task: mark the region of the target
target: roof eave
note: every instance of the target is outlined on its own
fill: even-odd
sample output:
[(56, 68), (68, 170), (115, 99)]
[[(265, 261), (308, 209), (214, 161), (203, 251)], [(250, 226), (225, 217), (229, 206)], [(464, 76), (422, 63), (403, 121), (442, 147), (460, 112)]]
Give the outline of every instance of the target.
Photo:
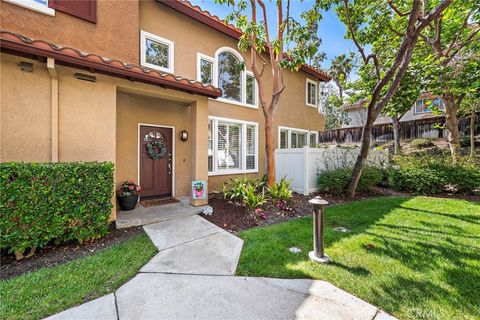
[(213, 98), (221, 97), (221, 92), (210, 90), (206, 88), (192, 86), (179, 82), (175, 82), (164, 79), (151, 76), (145, 73), (141, 73), (107, 64), (90, 60), (85, 58), (72, 56), (53, 51), (47, 50), (30, 45), (9, 40), (10, 39), (0, 38), (0, 51), (7, 53), (32, 58), (53, 58), (58, 64), (76, 68), (85, 69), (89, 71), (125, 79), (149, 84), (182, 91), (192, 94), (197, 94)]

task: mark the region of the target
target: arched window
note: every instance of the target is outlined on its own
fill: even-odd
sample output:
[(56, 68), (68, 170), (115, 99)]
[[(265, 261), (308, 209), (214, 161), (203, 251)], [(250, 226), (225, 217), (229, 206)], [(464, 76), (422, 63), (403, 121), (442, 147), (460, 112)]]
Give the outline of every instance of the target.
[(236, 55), (231, 52), (227, 51), (223, 51), (218, 54), (218, 86), (222, 91), (222, 97), (226, 99), (241, 102), (242, 100), (242, 83), (244, 64)]
[(253, 108), (257, 108), (258, 94), (258, 86), (252, 72), (245, 70), (245, 63), (242, 56), (234, 49), (227, 47), (222, 47), (217, 50), (214, 57), (210, 57), (201, 53), (197, 53), (197, 80), (205, 84), (211, 84), (218, 87), (222, 90), (222, 96), (219, 100)]

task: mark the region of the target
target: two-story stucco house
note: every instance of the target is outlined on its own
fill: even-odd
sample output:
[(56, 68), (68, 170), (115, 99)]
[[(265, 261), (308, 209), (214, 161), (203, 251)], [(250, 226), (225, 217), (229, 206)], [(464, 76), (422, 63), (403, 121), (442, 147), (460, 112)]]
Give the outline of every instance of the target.
[[(190, 195), (191, 180), (207, 180), (210, 190), (218, 190), (223, 181), (236, 175), (262, 176), (265, 172), (264, 117), (258, 102), (258, 87), (249, 68), (249, 55), (236, 50), (241, 31), (185, 1), (17, 0), (1, 0), (1, 161), (63, 162), (68, 161), (110, 161), (114, 163), (116, 184), (128, 179), (134, 179), (143, 187), (142, 197)], [(276, 115), (276, 144), (283, 147), (316, 144), (319, 130), (323, 130), (323, 118), (317, 107), (318, 82), (330, 80), (325, 74), (305, 65), (297, 72), (285, 72), (286, 88)], [(147, 146), (153, 143), (164, 148), (162, 156), (156, 160), (149, 156)], [(235, 67), (244, 62), (247, 69)]]

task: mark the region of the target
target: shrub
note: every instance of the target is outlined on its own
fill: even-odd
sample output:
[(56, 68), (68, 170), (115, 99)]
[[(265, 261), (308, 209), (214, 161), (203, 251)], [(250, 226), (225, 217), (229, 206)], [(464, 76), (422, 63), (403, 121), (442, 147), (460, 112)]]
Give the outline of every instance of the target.
[(420, 139), (415, 139), (410, 142), (410, 146), (413, 148), (417, 149), (421, 149), (430, 147), (434, 147), (435, 145), (431, 140), (427, 139), (419, 138)]
[(275, 205), (280, 201), (285, 201), (285, 202), (291, 199), (292, 198), (293, 190), (290, 189), (291, 182), (285, 178), (282, 178), (279, 183), (275, 183), (272, 187), (268, 187), (267, 190), (274, 205)]
[(73, 240), (80, 242), (101, 237), (107, 233), (112, 206), (111, 201), (113, 194), (113, 163), (18, 163), (0, 163), (0, 243), (2, 248), (16, 252), (17, 257), (22, 257), (22, 253), (28, 248), (33, 249), (44, 246), (53, 240), (56, 244)]
[(251, 210), (257, 209), (258, 208), (262, 206), (266, 203), (265, 195), (263, 191), (261, 192), (257, 192), (253, 185), (251, 185), (246, 187), (246, 191), (244, 197), (244, 202), (245, 206)]
[(240, 202), (244, 200), (248, 187), (252, 186), (255, 192), (261, 192), (265, 184), (264, 179), (250, 179), (245, 177), (230, 179), (228, 183), (223, 183), (223, 194), (225, 199), (227, 199)]
[[(325, 192), (334, 195), (341, 195), (345, 194), (346, 188), (351, 178), (353, 170), (352, 168), (346, 168), (345, 167), (323, 172), (318, 176), (318, 185), (319, 191)], [(381, 184), (385, 175), (383, 170), (379, 168), (371, 166), (365, 166), (362, 172), (362, 174), (357, 187), (357, 192), (364, 193), (369, 192), (374, 187)]]
[(440, 193), (448, 187), (459, 193), (474, 193), (476, 189), (480, 189), (480, 166), (471, 161), (461, 161), (454, 165), (450, 157), (432, 156), (404, 156), (394, 158), (395, 165), (389, 171), (389, 180), (392, 187), (398, 190), (410, 191), (416, 194), (433, 194)]

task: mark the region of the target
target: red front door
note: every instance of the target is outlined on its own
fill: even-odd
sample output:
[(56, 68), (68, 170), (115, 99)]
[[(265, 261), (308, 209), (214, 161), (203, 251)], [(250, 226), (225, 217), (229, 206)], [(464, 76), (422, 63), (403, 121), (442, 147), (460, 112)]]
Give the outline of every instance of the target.
[[(142, 198), (165, 196), (172, 195), (172, 128), (148, 126), (140, 126), (140, 148), (139, 152), (140, 162), (140, 184), (142, 188), (141, 195)], [(148, 153), (149, 145), (151, 150), (153, 150), (153, 155)]]

